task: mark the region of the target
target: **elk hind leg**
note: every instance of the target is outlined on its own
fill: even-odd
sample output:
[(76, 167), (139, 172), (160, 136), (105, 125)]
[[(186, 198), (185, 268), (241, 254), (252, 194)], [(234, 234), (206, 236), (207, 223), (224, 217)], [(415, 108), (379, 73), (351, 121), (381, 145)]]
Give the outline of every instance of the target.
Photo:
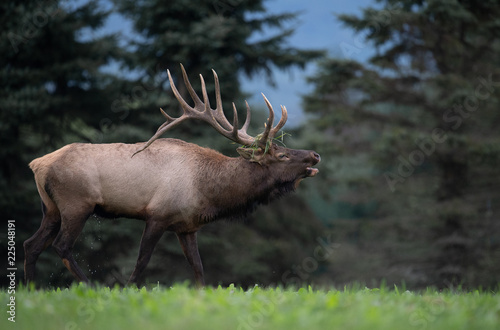
[(51, 209), (47, 210), (47, 207), (42, 203), (43, 218), (40, 227), (34, 235), (25, 241), (23, 245), (25, 253), (24, 268), (25, 284), (34, 281), (35, 273), (35, 266), (39, 256), (53, 241), (60, 229), (61, 221), (59, 210), (55, 207)]
[(80, 210), (71, 214), (62, 214), (61, 228), (53, 242), (52, 245), (63, 262), (66, 267), (79, 282), (89, 282), (86, 276), (78, 265), (72, 254), (73, 247), (85, 224), (88, 218), (92, 212), (92, 208), (81, 208)]

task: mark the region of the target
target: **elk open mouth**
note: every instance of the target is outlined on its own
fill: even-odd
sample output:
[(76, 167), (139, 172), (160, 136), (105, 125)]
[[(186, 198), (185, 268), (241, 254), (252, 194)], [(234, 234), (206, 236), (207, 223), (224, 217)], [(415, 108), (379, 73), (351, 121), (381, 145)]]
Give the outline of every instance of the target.
[(320, 171), (316, 168), (309, 167), (306, 169), (306, 173), (308, 177), (313, 177)]
[[(312, 177), (316, 176), (319, 171), (317, 168), (309, 167), (307, 167), (306, 170), (306, 176), (308, 177)], [(315, 165), (321, 161), (321, 158), (319, 154), (315, 152), (311, 152), (312, 158), (313, 158), (312, 161), (311, 165)]]

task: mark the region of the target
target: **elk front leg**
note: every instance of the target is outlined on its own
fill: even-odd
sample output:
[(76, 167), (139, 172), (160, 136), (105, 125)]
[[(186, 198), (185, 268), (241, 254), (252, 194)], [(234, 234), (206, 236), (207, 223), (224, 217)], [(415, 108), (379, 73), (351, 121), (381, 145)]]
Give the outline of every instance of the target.
[(158, 242), (164, 233), (164, 229), (160, 226), (156, 225), (154, 221), (147, 221), (143, 234), (140, 245), (139, 254), (136, 265), (127, 285), (133, 284), (131, 283), (137, 284), (138, 279), (139, 275), (143, 272), (149, 262), (155, 247)]
[(193, 269), (194, 270), (195, 280), (198, 287), (203, 287), (205, 284), (204, 279), (203, 268), (198, 248), (196, 232), (192, 233), (176, 233), (177, 236), (185, 256)]

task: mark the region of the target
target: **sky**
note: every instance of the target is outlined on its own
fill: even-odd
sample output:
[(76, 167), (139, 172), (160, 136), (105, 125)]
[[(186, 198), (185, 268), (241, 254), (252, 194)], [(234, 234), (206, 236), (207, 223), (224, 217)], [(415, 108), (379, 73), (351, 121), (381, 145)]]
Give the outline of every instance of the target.
[[(333, 0), (271, 0), (264, 2), (270, 13), (281, 13), (287, 11), (300, 12), (298, 23), (294, 34), (290, 39), (290, 45), (298, 48), (309, 49), (326, 49), (331, 57), (350, 59), (364, 62), (375, 52), (369, 45), (364, 43), (362, 36), (355, 35), (352, 30), (343, 27), (336, 18), (335, 14), (351, 14), (358, 15), (362, 14), (362, 9), (375, 4), (375, 0), (353, 0), (349, 1)], [(260, 93), (263, 92), (273, 105), (286, 105), (289, 116), (287, 125), (292, 126), (297, 125), (304, 119), (302, 109), (302, 96), (312, 91), (312, 86), (307, 83), (307, 77), (313, 75), (317, 69), (314, 63), (307, 66), (305, 70), (296, 69), (285, 72), (274, 70), (275, 87), (270, 86), (264, 77), (256, 78), (250, 80), (243, 75), (242, 80), (242, 86), (244, 91), (254, 96), (249, 101), (250, 105), (263, 103)]]
[[(343, 27), (336, 18), (334, 14), (349, 14), (360, 15), (363, 7), (376, 6), (375, 0), (353, 0), (349, 1), (341, 0), (266, 0), (264, 4), (269, 14), (289, 12), (299, 12), (298, 20), (292, 23), (295, 28), (295, 33), (289, 38), (289, 44), (295, 48), (308, 49), (323, 49), (328, 51), (328, 55), (332, 57), (357, 60), (364, 63), (374, 52), (370, 45), (366, 44), (361, 36), (354, 34), (352, 30)], [(311, 63), (304, 70), (298, 69), (291, 69), (284, 72), (277, 69), (273, 71), (275, 86), (270, 85), (263, 74), (250, 79), (244, 75), (241, 76), (242, 90), (251, 96), (248, 100), (251, 107), (264, 107), (264, 102), (260, 93), (265, 94), (275, 108), (279, 109), (279, 105), (286, 105), (289, 117), (287, 127), (298, 125), (304, 118), (302, 108), (302, 96), (312, 91), (312, 86), (307, 83), (307, 77), (313, 75), (317, 69), (315, 64)], [(120, 32), (124, 37), (133, 34), (131, 23), (117, 13), (112, 13), (100, 33), (106, 34)], [(100, 0), (101, 6), (106, 9), (113, 9), (113, 5), (110, 0)], [(76, 6), (87, 2), (86, 0), (78, 0), (72, 4)]]

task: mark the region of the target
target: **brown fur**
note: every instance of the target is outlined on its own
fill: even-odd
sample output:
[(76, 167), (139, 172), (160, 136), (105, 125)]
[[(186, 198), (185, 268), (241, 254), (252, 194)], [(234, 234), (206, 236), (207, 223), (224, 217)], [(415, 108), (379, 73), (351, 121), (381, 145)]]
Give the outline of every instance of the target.
[(254, 209), (256, 205), (266, 203), (284, 194), (294, 190), (299, 181), (306, 177), (315, 175), (317, 170), (310, 168), (319, 161), (319, 155), (311, 151), (294, 150), (272, 145), (268, 153), (260, 153), (257, 161), (244, 150), (239, 150), (241, 157), (230, 158), (214, 150), (174, 139), (159, 139), (141, 153), (131, 157), (140, 144), (71, 144), (44, 156), (33, 160), (30, 164), (45, 211), (41, 226), (35, 235), (25, 242), (25, 278), (27, 282), (33, 280), (36, 260), (41, 252), (51, 244), (78, 281), (88, 280), (72, 257), (72, 248), (89, 215), (94, 214), (111, 217), (125, 217), (141, 219), (146, 222), (137, 264), (129, 281), (136, 282), (139, 275), (146, 266), (157, 242), (165, 230), (176, 232), (187, 258), (194, 270), (197, 283), (203, 284), (203, 271), (196, 244), (196, 231), (207, 223), (223, 218), (235, 218), (243, 216)]

